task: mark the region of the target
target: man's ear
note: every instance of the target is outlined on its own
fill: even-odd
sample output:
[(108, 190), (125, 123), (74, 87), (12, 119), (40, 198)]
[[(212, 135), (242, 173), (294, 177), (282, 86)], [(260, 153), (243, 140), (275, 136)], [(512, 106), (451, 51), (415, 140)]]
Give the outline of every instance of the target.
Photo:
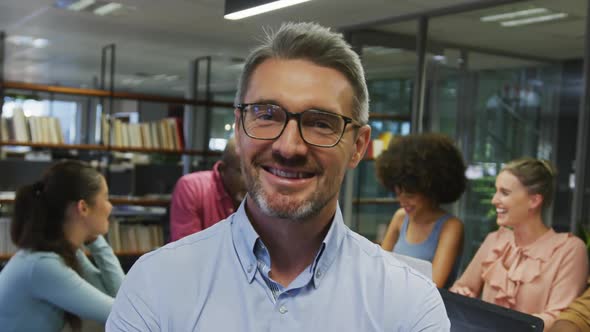
[(353, 154), (348, 166), (350, 168), (355, 168), (364, 156), (369, 143), (370, 143), (371, 131), (371, 127), (368, 125), (362, 125), (358, 130), (354, 144), (354, 149)]

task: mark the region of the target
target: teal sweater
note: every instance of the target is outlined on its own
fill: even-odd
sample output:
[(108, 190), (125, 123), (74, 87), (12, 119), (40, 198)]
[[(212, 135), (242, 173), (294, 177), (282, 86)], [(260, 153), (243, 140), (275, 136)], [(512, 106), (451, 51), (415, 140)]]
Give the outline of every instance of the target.
[(0, 329), (5, 332), (16, 331), (61, 331), (64, 326), (64, 310), (72, 313), (82, 318), (105, 322), (110, 312), (113, 301), (124, 276), (123, 271), (116, 256), (102, 236), (87, 246), (97, 266), (95, 267), (80, 249), (77, 254), (81, 270), (81, 276), (66, 265), (61, 257), (52, 252), (33, 252), (26, 250), (19, 250), (9, 261), (0, 274)]

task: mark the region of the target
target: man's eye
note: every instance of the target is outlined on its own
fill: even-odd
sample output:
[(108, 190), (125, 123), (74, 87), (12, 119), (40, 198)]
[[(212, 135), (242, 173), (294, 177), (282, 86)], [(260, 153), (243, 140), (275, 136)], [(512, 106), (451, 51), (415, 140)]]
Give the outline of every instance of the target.
[(256, 113), (256, 119), (261, 120), (271, 120), (273, 119), (273, 115), (271, 113), (267, 112)]
[(328, 129), (332, 128), (331, 124), (329, 122), (320, 120), (316, 120), (312, 125), (314, 127), (322, 129)]

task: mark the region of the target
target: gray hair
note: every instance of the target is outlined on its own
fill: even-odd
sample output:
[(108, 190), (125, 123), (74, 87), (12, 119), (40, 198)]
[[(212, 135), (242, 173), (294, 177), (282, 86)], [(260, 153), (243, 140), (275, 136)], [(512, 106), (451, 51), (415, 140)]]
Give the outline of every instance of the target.
[(261, 45), (254, 49), (246, 59), (244, 68), (240, 77), (236, 97), (236, 104), (243, 103), (248, 87), (251, 76), (259, 64), (270, 58), (287, 59), (304, 59), (312, 62), (317, 65), (334, 69), (343, 74), (348, 80), (354, 90), (353, 109), (353, 118), (362, 124), (368, 123), (369, 111), (369, 97), (363, 69), (359, 56), (344, 39), (342, 35), (331, 31), (327, 28), (315, 23), (290, 23), (283, 23), (277, 31), (265, 30), (266, 35)]

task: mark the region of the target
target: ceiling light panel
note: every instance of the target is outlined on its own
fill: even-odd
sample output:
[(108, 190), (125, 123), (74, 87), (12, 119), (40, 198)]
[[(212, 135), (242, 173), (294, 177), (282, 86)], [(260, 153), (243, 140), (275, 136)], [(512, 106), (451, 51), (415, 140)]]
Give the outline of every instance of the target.
[(83, 10), (92, 5), (95, 3), (95, 0), (81, 0), (74, 2), (69, 5), (66, 7), (68, 10), (79, 11)]
[[(234, 11), (235, 5), (232, 7), (232, 3), (236, 4), (236, 0), (226, 0), (226, 15), (223, 15), (225, 19), (233, 20), (237, 20), (252, 16), (279, 9), (310, 1), (311, 0), (282, 0), (267, 2), (269, 1), (250, 1), (255, 7), (245, 8), (240, 10)], [(256, 3), (264, 3), (257, 6)]]
[(549, 13), (549, 10), (545, 8), (532, 8), (530, 9), (522, 10), (505, 13), (493, 15), (484, 16), (479, 19), (483, 22), (492, 22), (508, 20), (515, 19), (521, 17), (536, 15), (542, 14)]
[(562, 19), (568, 17), (568, 13), (556, 13), (554, 14), (546, 15), (526, 18), (517, 20), (504, 21), (499, 24), (504, 27), (512, 27), (531, 24), (545, 22), (549, 21)]

